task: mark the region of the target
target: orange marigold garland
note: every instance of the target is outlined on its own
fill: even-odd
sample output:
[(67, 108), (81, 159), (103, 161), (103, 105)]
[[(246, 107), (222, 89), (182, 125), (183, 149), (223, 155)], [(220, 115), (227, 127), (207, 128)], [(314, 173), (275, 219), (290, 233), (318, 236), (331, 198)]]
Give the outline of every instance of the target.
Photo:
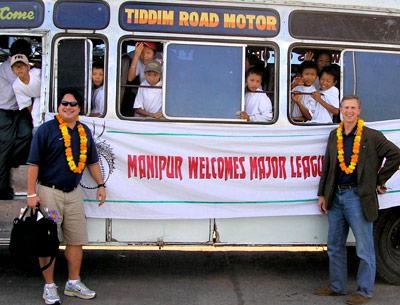
[(80, 148), (79, 161), (77, 166), (74, 161), (73, 156), (71, 145), (71, 137), (69, 134), (67, 124), (58, 113), (55, 117), (59, 123), (59, 128), (61, 132), (64, 142), (66, 159), (69, 167), (72, 172), (80, 174), (84, 170), (87, 157), (87, 137), (86, 132), (82, 124), (78, 123), (77, 125), (80, 141)]
[(358, 119), (356, 135), (354, 141), (352, 150), (352, 154), (349, 166), (346, 166), (344, 157), (343, 134), (343, 122), (340, 123), (336, 133), (337, 135), (337, 143), (338, 159), (341, 170), (347, 174), (351, 174), (354, 171), (359, 160), (360, 144), (363, 130), (364, 122), (362, 119)]

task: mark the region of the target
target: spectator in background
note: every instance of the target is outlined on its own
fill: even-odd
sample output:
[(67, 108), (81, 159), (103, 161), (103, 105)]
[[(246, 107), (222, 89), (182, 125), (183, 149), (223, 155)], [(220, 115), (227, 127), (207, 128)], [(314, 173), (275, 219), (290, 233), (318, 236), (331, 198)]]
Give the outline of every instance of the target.
[[(11, 200), (14, 196), (14, 191), (11, 185), (10, 177), (11, 167), (17, 167), (20, 165), (25, 164), (28, 156), (30, 144), (32, 137), (32, 117), (27, 107), (19, 111), (18, 105), (12, 85), (17, 77), (13, 72), (11, 68), (11, 57), (0, 65), (0, 158), (0, 200)], [(10, 52), (11, 56), (23, 53), (28, 59), (32, 51), (30, 43), (23, 39), (18, 39), (11, 45)]]
[(339, 90), (334, 86), (337, 84), (338, 78), (335, 68), (327, 67), (323, 68), (320, 79), (319, 78), (320, 86), (319, 84), (320, 91), (316, 91), (311, 94), (312, 98), (317, 102), (315, 110), (312, 117), (311, 123), (333, 123), (333, 115), (339, 115)]
[[(153, 61), (147, 64), (144, 71), (146, 79), (142, 82), (134, 103), (135, 117), (151, 117), (157, 119), (162, 119), (162, 113), (161, 111), (162, 107), (162, 91), (161, 89), (162, 83), (161, 79), (162, 67), (158, 61)], [(161, 88), (147, 88), (148, 86), (156, 86)]]
[(95, 62), (92, 67), (92, 83), (93, 87), (92, 92), (91, 107), (91, 111), (90, 116), (97, 116), (95, 117), (101, 116), (104, 112), (104, 64), (100, 62)]
[(311, 96), (312, 93), (316, 91), (316, 89), (313, 84), (317, 78), (317, 67), (315, 63), (311, 61), (304, 61), (300, 67), (301, 76), (295, 78), (292, 84), (293, 87), (292, 92), (291, 117), (293, 121), (302, 122), (311, 120), (313, 113), (315, 112), (316, 102)]
[(157, 44), (153, 42), (137, 42), (135, 45), (135, 50), (133, 58), (129, 68), (127, 80), (131, 82), (138, 76), (139, 76), (141, 84), (145, 79), (145, 66), (149, 63), (156, 59), (157, 48)]
[(12, 70), (17, 77), (12, 86), (15, 94), (19, 110), (26, 108), (28, 108), (31, 113), (34, 130), (35, 132), (40, 124), (40, 101), (41, 79), (41, 70), (36, 68), (31, 68), (30, 64), (27, 57), (23, 54), (18, 54), (11, 57), (11, 64)]
[(319, 89), (319, 78), (321, 75), (323, 69), (328, 66), (331, 65), (332, 61), (332, 55), (327, 51), (323, 50), (320, 52), (318, 52), (316, 57), (315, 58), (315, 54), (311, 51), (306, 52), (304, 58), (305, 61), (313, 61), (316, 63), (318, 70), (318, 76), (316, 80), (313, 85), (317, 89)]
[(266, 94), (262, 92), (261, 86), (263, 74), (263, 71), (258, 68), (254, 67), (248, 70), (246, 74), (246, 83), (247, 91), (245, 95), (245, 111), (240, 113), (240, 118), (248, 121), (257, 122), (263, 122), (271, 120), (273, 116), (272, 111), (272, 104), (270, 100)]

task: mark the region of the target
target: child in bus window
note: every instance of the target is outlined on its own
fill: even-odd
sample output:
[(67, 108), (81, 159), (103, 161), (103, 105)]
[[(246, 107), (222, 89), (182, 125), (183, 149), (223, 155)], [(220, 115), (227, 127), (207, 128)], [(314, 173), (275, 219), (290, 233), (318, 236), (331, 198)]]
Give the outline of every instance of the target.
[(93, 86), (91, 104), (91, 111), (90, 116), (99, 116), (103, 114), (104, 110), (104, 67), (103, 63), (99, 62), (95, 62), (92, 67), (92, 84)]
[(162, 119), (162, 114), (161, 110), (162, 106), (162, 92), (161, 88), (150, 88), (145, 86), (152, 86), (161, 87), (162, 85), (161, 77), (162, 69), (161, 64), (157, 61), (152, 61), (146, 65), (144, 70), (145, 76), (145, 80), (141, 84), (134, 102), (135, 117), (151, 117), (157, 119)]
[(253, 67), (248, 70), (246, 74), (246, 85), (247, 91), (245, 95), (245, 111), (240, 112), (240, 118), (248, 121), (257, 122), (267, 121), (271, 120), (273, 116), (272, 111), (272, 105), (271, 101), (267, 95), (262, 91), (261, 86), (263, 74), (262, 70), (256, 67)]
[(22, 54), (17, 54), (11, 57), (11, 66), (12, 70), (17, 77), (12, 85), (14, 93), (16, 97), (17, 103), (20, 110), (27, 108), (31, 111), (33, 125), (35, 131), (40, 124), (40, 101), (41, 79), (41, 70), (36, 68), (31, 68), (30, 64), (26, 55)]
[[(318, 72), (318, 76), (315, 82), (314, 83), (315, 88), (319, 90), (319, 78), (321, 75), (323, 69), (328, 66), (331, 65), (332, 59), (332, 55), (328, 52), (324, 50), (323, 50), (319, 52), (318, 52), (316, 57), (315, 58), (315, 63), (317, 64)], [(314, 60), (314, 53), (311, 51), (309, 51), (305, 53), (304, 58), (305, 61), (310, 61)]]
[(313, 114), (311, 122), (314, 123), (333, 123), (333, 115), (339, 115), (339, 90), (335, 86), (337, 82), (338, 78), (335, 68), (329, 66), (324, 68), (323, 68), (321, 76), (319, 82), (320, 91), (316, 91), (311, 94), (312, 98), (317, 102), (315, 110)]
[(291, 110), (290, 114), (293, 121), (302, 122), (311, 120), (313, 114), (315, 110), (316, 105), (316, 101), (311, 97), (311, 93), (317, 90), (316, 89), (313, 84), (317, 78), (318, 69), (316, 64), (311, 61), (304, 61), (300, 67), (300, 71), (301, 75), (299, 80), (297, 80), (297, 84), (293, 89), (291, 97), (292, 101), (291, 106)]
[(141, 83), (145, 80), (145, 66), (156, 59), (157, 48), (157, 44), (153, 42), (137, 42), (135, 45), (135, 50), (133, 58), (129, 68), (127, 80), (128, 79), (129, 82), (133, 81), (138, 75)]

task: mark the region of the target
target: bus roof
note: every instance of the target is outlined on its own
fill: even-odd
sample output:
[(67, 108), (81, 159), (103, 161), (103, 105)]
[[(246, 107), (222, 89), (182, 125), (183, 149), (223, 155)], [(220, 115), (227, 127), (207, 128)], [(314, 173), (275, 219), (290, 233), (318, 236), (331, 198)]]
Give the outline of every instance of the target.
[[(400, 0), (330, 0), (329, 2), (321, 0), (294, 1), (271, 0), (255, 0), (251, 2), (254, 4), (281, 5), (295, 6), (304, 7), (325, 7), (330, 8), (334, 7), (338, 8), (351, 9), (364, 10), (371, 11), (394, 12), (400, 12)], [(244, 3), (249, 2), (244, 0), (217, 0), (214, 2)]]

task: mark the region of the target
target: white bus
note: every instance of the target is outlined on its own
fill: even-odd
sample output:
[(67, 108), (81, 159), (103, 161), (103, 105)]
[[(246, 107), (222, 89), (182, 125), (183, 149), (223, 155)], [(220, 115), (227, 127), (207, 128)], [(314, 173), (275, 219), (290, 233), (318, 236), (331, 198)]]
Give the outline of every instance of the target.
[[(357, 94), (363, 102), (363, 116), (368, 126), (381, 130), (391, 141), (400, 146), (400, 109), (398, 89), (400, 85), (400, 7), (398, 1), (355, 0), (309, 1), (112, 1), (88, 0), (20, 1), (0, 1), (0, 57), (2, 62), (7, 58), (11, 42), (18, 38), (26, 38), (34, 46), (31, 61), (42, 68), (41, 111), (44, 118), (56, 112), (60, 91), (74, 86), (85, 99), (81, 120), (90, 126), (95, 137), (108, 192), (108, 200), (104, 206), (98, 208), (94, 195), (93, 182), (85, 175), (82, 181), (84, 190), (90, 242), (94, 244), (115, 245), (139, 244), (220, 245), (326, 245), (327, 220), (317, 209), (317, 190), (327, 137), (340, 118), (335, 116), (330, 124), (315, 124), (291, 119), (291, 83), (306, 55), (316, 61), (324, 54), (341, 75), (337, 86), (341, 95)], [(400, 283), (400, 176), (397, 172), (387, 183), (389, 191), (380, 197), (380, 216), (375, 225), (378, 273), (390, 283)], [(139, 76), (129, 81), (128, 75), (138, 41), (151, 43), (162, 66), (162, 86), (148, 88), (162, 92), (162, 119), (135, 116), (134, 104), (140, 83)], [(256, 65), (263, 70), (262, 91), (271, 101), (273, 119), (260, 122), (248, 122), (239, 118), (237, 113), (244, 110), (246, 60), (248, 65)], [(92, 97), (94, 92), (91, 78), (92, 66), (95, 62), (104, 68), (104, 104), (100, 112), (93, 114)]]

